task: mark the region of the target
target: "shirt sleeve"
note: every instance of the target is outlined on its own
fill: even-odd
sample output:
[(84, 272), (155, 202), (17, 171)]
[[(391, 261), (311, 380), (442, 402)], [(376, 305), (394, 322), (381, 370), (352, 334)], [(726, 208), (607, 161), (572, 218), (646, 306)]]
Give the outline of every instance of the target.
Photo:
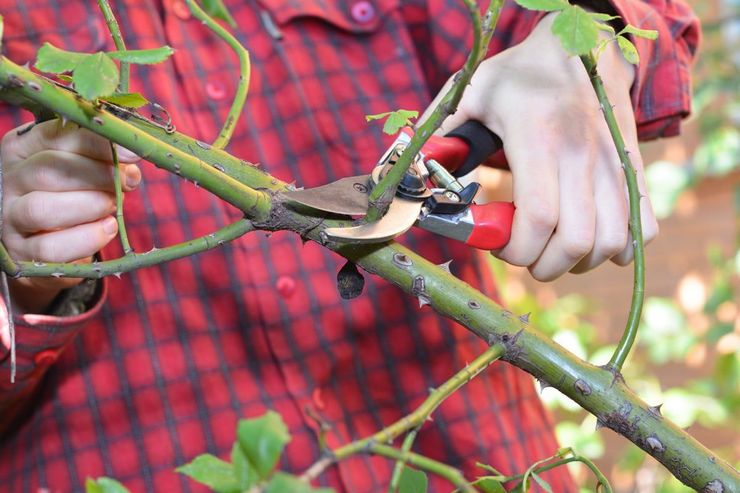
[(676, 135), (680, 132), (680, 123), (691, 111), (691, 69), (700, 39), (700, 28), (698, 18), (684, 1), (659, 0), (647, 1), (625, 0), (612, 0), (612, 4), (623, 21), (641, 29), (650, 29), (658, 31), (658, 37), (655, 41), (632, 36), (632, 40), (640, 56), (636, 79), (632, 89), (632, 96), (640, 140), (645, 140)]
[(46, 372), (75, 337), (100, 310), (106, 298), (108, 282), (97, 282), (98, 287), (92, 306), (82, 314), (71, 316), (57, 316), (34, 314), (13, 314), (16, 354), (16, 369), (15, 382), (11, 382), (11, 369), (9, 312), (5, 303), (0, 296), (0, 437), (12, 428), (15, 421), (30, 400)]
[[(632, 98), (639, 139), (644, 141), (662, 137), (674, 136), (680, 133), (681, 120), (689, 115), (691, 107), (691, 68), (701, 38), (699, 20), (687, 3), (682, 0), (587, 0), (570, 2), (601, 12), (608, 12), (620, 16), (620, 24), (658, 31), (658, 38), (654, 40), (630, 36), (638, 51), (640, 58), (632, 91)], [(530, 32), (545, 14), (538, 12), (536, 16), (521, 15), (522, 21), (517, 23), (517, 29)]]

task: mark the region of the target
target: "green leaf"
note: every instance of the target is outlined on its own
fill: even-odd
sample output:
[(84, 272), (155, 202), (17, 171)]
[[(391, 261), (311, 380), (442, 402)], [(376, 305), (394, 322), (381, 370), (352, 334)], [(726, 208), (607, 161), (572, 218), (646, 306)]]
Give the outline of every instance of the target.
[(548, 482), (541, 478), (538, 474), (532, 472), (532, 476), (534, 479), (540, 486), (542, 488), (548, 493), (553, 493), (553, 491), (551, 487)]
[(541, 11), (561, 11), (569, 6), (567, 0), (515, 0), (517, 4), (527, 9)]
[(620, 16), (616, 15), (612, 15), (604, 13), (593, 12), (589, 12), (589, 16), (598, 21), (602, 22), (606, 22), (620, 18)]
[(617, 38), (617, 42), (620, 49), (625, 59), (630, 63), (634, 65), (638, 64), (640, 59), (637, 50), (635, 46), (630, 40), (620, 34)]
[(334, 493), (334, 490), (330, 488), (315, 488), (295, 476), (285, 473), (279, 471), (274, 474), (266, 488), (265, 493)]
[(104, 97), (105, 101), (124, 107), (131, 108), (139, 108), (149, 103), (149, 101), (142, 95), (138, 93), (115, 93), (108, 96)]
[(166, 45), (158, 48), (142, 50), (129, 50), (108, 52), (107, 55), (114, 59), (124, 62), (135, 64), (156, 64), (164, 61), (174, 53), (174, 49)]
[(56, 74), (73, 71), (77, 65), (89, 55), (84, 53), (73, 52), (60, 49), (47, 42), (38, 50), (35, 66), (39, 71), (43, 72)]
[(372, 115), (366, 115), (366, 121), (381, 120), (385, 119), (383, 130), (384, 133), (391, 135), (396, 134), (401, 128), (412, 125), (410, 119), (418, 117), (418, 111), (399, 109), (399, 110)]
[(235, 21), (221, 0), (203, 0), (202, 2), (204, 11), (214, 18), (224, 20), (230, 27), (234, 28), (237, 26)]
[(586, 54), (596, 46), (599, 40), (598, 28), (597, 23), (585, 10), (577, 6), (569, 6), (558, 14), (552, 24), (552, 31), (560, 40), (563, 46), (568, 53), (572, 55), (582, 55)]
[(261, 479), (267, 478), (277, 463), (285, 445), (291, 438), (287, 428), (280, 415), (273, 411), (269, 411), (261, 417), (239, 421), (237, 429), (238, 441), (246, 457), (257, 472)]
[(253, 468), (244, 454), (238, 442), (233, 443), (231, 455), (231, 460), (235, 475), (240, 491), (246, 491), (256, 484), (259, 478), (258, 479), (257, 471)]
[(625, 26), (619, 34), (627, 33), (639, 37), (651, 40), (657, 39), (658, 35), (658, 31), (654, 30), (640, 29), (628, 24), (629, 25)]
[(119, 81), (119, 73), (118, 68), (113, 60), (103, 52), (99, 52), (85, 57), (78, 63), (73, 72), (73, 79), (76, 91), (83, 97), (88, 100), (93, 100), (110, 95), (115, 91)]
[(86, 493), (130, 493), (129, 490), (117, 481), (107, 477), (101, 477), (96, 480), (91, 478), (87, 478), (85, 486), (86, 488)]
[(235, 474), (234, 467), (230, 464), (210, 454), (202, 454), (188, 464), (178, 467), (176, 471), (185, 475), (197, 482), (207, 486), (217, 493), (239, 493), (243, 491), (240, 487)]
[(506, 493), (506, 490), (500, 481), (494, 479), (489, 477), (482, 477), (471, 484), (483, 493)]
[(398, 491), (400, 493), (426, 493), (428, 488), (428, 480), (427, 476), (424, 472), (404, 466), (400, 477)]

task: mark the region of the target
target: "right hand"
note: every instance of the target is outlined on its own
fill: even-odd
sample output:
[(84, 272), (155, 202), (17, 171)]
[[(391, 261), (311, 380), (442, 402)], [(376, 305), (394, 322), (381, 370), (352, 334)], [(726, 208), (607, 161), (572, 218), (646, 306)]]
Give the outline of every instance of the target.
[[(72, 123), (62, 126), (58, 119), (37, 124), (28, 132), (19, 134), (18, 130), (26, 128), (25, 124), (5, 134), (0, 145), (0, 160), (3, 176), (2, 211), (2, 240), (14, 260), (30, 260), (42, 262), (89, 262), (94, 254), (116, 237), (115, 200), (111, 146), (109, 141)], [(30, 313), (42, 313), (61, 290), (69, 288), (79, 283), (82, 279), (30, 277), (12, 280), (10, 287), (15, 304), (20, 311)], [(140, 158), (129, 151), (118, 147), (122, 188), (125, 192), (135, 189), (141, 181), (141, 173), (136, 163)]]

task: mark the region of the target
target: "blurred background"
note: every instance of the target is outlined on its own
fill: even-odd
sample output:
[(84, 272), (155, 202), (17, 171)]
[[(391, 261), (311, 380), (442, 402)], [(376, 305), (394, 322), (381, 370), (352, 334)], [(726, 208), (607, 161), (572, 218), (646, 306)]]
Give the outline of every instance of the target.
[[(642, 149), (652, 204), (660, 220), (661, 234), (647, 249), (646, 300), (638, 344), (624, 370), (628, 384), (650, 404), (663, 403), (662, 412), (727, 461), (740, 464), (740, 0), (689, 1), (702, 20), (704, 39), (695, 69), (693, 115), (683, 128), (683, 136), (645, 144)], [(532, 312), (533, 323), (571, 351), (597, 364), (606, 364), (623, 330), (630, 303), (633, 269), (609, 265), (583, 275), (568, 275), (553, 283), (537, 283), (523, 270), (491, 259), (491, 266), (499, 280), (505, 302), (517, 313)], [(550, 387), (541, 395), (556, 417), (559, 442), (596, 461), (618, 492), (669, 493), (690, 491), (668, 475), (661, 465), (609, 430), (594, 431), (596, 420)], [(594, 491), (595, 481), (585, 468), (575, 466), (573, 472), (585, 491)], [(482, 181), (506, 191), (508, 176), (489, 169)]]

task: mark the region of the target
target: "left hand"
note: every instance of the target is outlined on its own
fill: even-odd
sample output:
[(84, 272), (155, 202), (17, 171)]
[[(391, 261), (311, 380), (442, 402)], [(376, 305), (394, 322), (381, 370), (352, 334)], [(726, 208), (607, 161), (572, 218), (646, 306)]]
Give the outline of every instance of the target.
[[(445, 133), (470, 119), (478, 120), (502, 138), (507, 159), (513, 178), (513, 200), (516, 206), (511, 239), (507, 246), (492, 253), (508, 263), (528, 267), (533, 277), (542, 281), (550, 281), (567, 272), (584, 272), (610, 260), (621, 265), (629, 264), (633, 256), (632, 239), (628, 229), (629, 205), (623, 171), (597, 98), (580, 59), (567, 54), (550, 30), (553, 15), (547, 15), (523, 42), (482, 62), (465, 92), (456, 113), (445, 120), (440, 132)], [(622, 134), (636, 170), (642, 196), (641, 209), (644, 243), (648, 243), (657, 235), (658, 227), (646, 190), (630, 91), (634, 76), (634, 68), (624, 60), (615, 43), (610, 43), (599, 59), (599, 70), (614, 108)], [(437, 97), (437, 102), (450, 86), (449, 82)]]

